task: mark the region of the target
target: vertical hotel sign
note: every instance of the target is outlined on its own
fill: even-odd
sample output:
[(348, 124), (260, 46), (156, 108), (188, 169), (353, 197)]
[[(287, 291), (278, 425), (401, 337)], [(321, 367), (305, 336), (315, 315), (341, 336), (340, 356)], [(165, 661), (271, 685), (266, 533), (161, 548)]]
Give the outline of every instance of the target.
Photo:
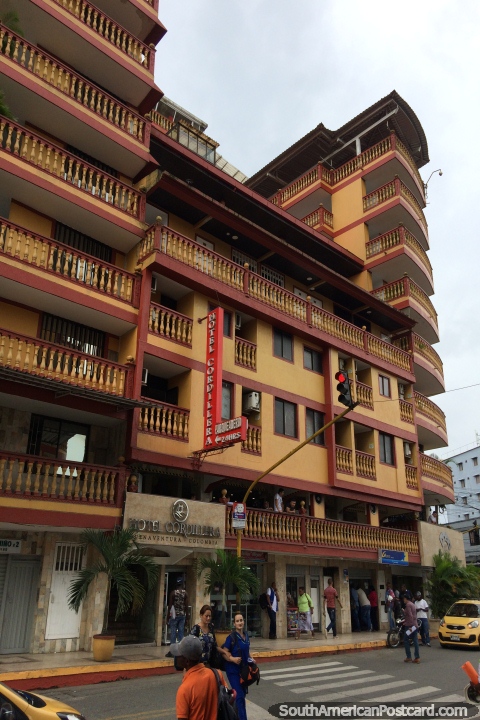
[(207, 314), (207, 335), (206, 358), (205, 389), (204, 449), (211, 449), (223, 447), (246, 439), (247, 419), (242, 416), (228, 420), (222, 421), (222, 378), (223, 356), (223, 335), (224, 313), (223, 308), (216, 308)]

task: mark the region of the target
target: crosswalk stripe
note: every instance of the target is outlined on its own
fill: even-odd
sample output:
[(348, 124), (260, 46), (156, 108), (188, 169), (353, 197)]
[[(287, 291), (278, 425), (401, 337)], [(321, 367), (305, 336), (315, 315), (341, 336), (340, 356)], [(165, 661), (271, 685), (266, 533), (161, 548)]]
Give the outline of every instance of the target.
[(294, 671), (297, 673), (309, 669), (322, 667), (333, 666), (341, 665), (342, 663), (338, 661), (332, 661), (330, 662), (318, 663), (310, 665), (304, 665), (295, 667), (291, 666), (283, 668), (279, 668), (274, 670), (266, 670), (261, 672), (262, 679), (267, 675), (273, 675), (279, 673), (284, 673)]
[[(312, 671), (308, 674), (320, 675), (321, 674), (334, 673), (341, 672), (345, 670), (354, 670), (358, 669), (358, 666), (339, 665), (339, 667), (327, 668), (320, 669), (316, 671)], [(271, 676), (266, 680), (277, 680), (284, 679), (290, 677), (299, 678), (298, 672), (290, 675), (283, 675)], [(307, 673), (304, 674), (307, 675)]]
[(383, 695), (379, 697), (375, 698), (369, 698), (369, 701), (374, 702), (380, 702), (387, 701), (391, 702), (399, 700), (408, 700), (413, 697), (421, 695), (425, 695), (439, 690), (438, 688), (431, 686), (425, 686), (419, 688), (408, 690), (404, 692), (396, 693), (391, 695), (385, 696)]
[[(299, 688), (295, 688), (290, 691), (296, 694), (315, 691), (316, 690), (321, 690), (323, 691), (331, 689), (338, 689), (339, 684), (338, 681), (325, 684), (316, 684), (315, 686)], [(361, 677), (363, 678), (351, 679), (349, 677), (348, 684), (349, 686), (353, 685), (357, 685), (365, 682), (366, 677)], [(394, 677), (391, 675), (377, 675), (375, 679), (377, 680), (390, 679)], [(367, 672), (373, 672), (372, 670)]]
[(432, 699), (432, 701), (437, 702), (465, 702), (465, 698), (463, 695), (455, 694), (451, 694), (453, 695), (442, 696), (444, 697), (436, 698)]
[[(415, 684), (414, 681), (403, 680), (396, 681), (384, 684), (371, 686), (366, 688), (360, 688), (324, 695), (308, 697), (308, 700), (314, 702), (324, 702), (342, 700), (348, 697), (360, 695), (365, 695), (377, 691), (381, 691), (407, 685), (408, 684)], [(383, 700), (383, 697), (379, 699)]]
[(318, 682), (335, 680), (339, 684), (342, 680), (361, 675), (370, 675), (376, 672), (372, 670), (355, 670), (354, 672), (350, 671), (329, 677), (329, 676), (301, 678), (284, 682), (280, 682), (274, 683), (278, 686), (283, 686), (287, 687), (293, 685), (298, 685), (303, 683), (304, 686), (310, 683), (314, 683), (317, 688)]

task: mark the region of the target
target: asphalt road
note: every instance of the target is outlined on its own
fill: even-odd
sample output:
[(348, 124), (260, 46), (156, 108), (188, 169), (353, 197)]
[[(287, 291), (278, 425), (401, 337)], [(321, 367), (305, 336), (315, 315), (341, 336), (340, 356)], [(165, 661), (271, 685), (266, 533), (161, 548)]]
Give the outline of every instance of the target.
[[(417, 665), (404, 663), (404, 648), (377, 650), (324, 656), (302, 660), (289, 659), (281, 662), (261, 664), (262, 679), (259, 686), (252, 686), (248, 696), (247, 712), (249, 720), (266, 720), (271, 717), (266, 710), (275, 703), (302, 701), (322, 702), (375, 700), (380, 702), (389, 701), (432, 701), (441, 699), (447, 702), (460, 701), (463, 697), (463, 689), (469, 681), (460, 666), (468, 659), (476, 668), (480, 659), (480, 651), (456, 649), (448, 650), (440, 648), (435, 640), (431, 648), (421, 648), (421, 663)], [(88, 720), (175, 720), (175, 695), (180, 682), (180, 674), (137, 679), (50, 691), (42, 693), (64, 701), (83, 713)]]

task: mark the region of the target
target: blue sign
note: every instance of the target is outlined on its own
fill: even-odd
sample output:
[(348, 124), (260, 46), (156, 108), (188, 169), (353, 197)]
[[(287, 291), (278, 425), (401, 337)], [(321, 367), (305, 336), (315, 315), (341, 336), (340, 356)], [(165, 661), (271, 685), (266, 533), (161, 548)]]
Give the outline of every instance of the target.
[(384, 549), (379, 549), (378, 554), (379, 564), (400, 565), (407, 566), (409, 565), (408, 558), (408, 552), (403, 551), (399, 551)]

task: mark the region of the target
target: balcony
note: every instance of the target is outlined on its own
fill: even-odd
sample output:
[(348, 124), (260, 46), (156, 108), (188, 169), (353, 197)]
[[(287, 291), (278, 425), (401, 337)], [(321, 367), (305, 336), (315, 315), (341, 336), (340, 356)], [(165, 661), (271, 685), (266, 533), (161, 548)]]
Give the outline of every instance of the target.
[(128, 251), (143, 232), (143, 220), (146, 197), (132, 187), (60, 147), (46, 140), (41, 136), (0, 115), (0, 155), (2, 167), (0, 178), (4, 196), (8, 195), (41, 213), (47, 210), (50, 216), (88, 235), (101, 238), (106, 243), (122, 251)]
[(454, 491), (452, 473), (450, 467), (446, 464), (434, 458), (424, 454), (420, 454), (421, 466), (421, 474), (422, 488), (424, 492), (425, 505), (436, 505), (454, 502)]
[(437, 405), (428, 398), (418, 392), (414, 392), (414, 399), (416, 415), (417, 429), (420, 444), (427, 450), (447, 446), (448, 442), (445, 414)]
[(397, 176), (395, 179), (374, 190), (363, 197), (363, 211), (370, 214), (364, 220), (369, 223), (371, 234), (377, 233), (377, 227), (373, 221), (377, 213), (373, 214), (377, 209), (381, 210), (382, 216), (385, 212), (384, 222), (388, 222), (390, 228), (396, 219), (397, 223), (403, 222), (402, 208), (410, 216), (410, 220), (419, 229), (422, 244), (424, 249), (428, 249), (428, 225), (421, 206), (412, 192)]
[(415, 423), (413, 407), (413, 404), (401, 398), (399, 398), (400, 417), (402, 421), (411, 424)]
[(366, 267), (372, 274), (374, 284), (383, 280), (390, 282), (406, 274), (429, 294), (433, 293), (433, 272), (428, 256), (419, 241), (402, 225), (396, 228), (374, 238), (366, 243)]
[[(57, 59), (0, 24), (0, 54), (4, 60), (1, 78), (2, 88), (9, 100), (10, 109), (15, 116), (40, 127), (48, 127), (49, 134), (85, 151), (129, 177), (135, 177), (149, 160), (149, 149), (150, 123), (143, 117)], [(37, 82), (31, 82), (32, 76)]]
[(262, 436), (262, 432), (260, 427), (249, 425), (247, 431), (246, 440), (242, 442), (241, 446), (242, 452), (244, 452), (256, 455), (261, 455), (262, 449), (261, 442)]
[(355, 385), (356, 395), (356, 400), (361, 406), (366, 408), (372, 410), (374, 409), (373, 396), (373, 388), (360, 382), (356, 381)]
[(235, 364), (251, 370), (256, 371), (257, 367), (257, 345), (242, 338), (235, 336)]
[[(336, 458), (336, 467), (337, 471), (346, 474), (353, 475), (372, 480), (376, 480), (376, 467), (375, 456), (370, 454), (337, 445), (335, 448)], [(355, 467), (352, 461), (355, 455)]]
[[(343, 556), (348, 555), (349, 551), (354, 552), (356, 559), (361, 555), (362, 559), (378, 561), (378, 548), (386, 548), (408, 552), (410, 561), (416, 563), (420, 562), (418, 536), (417, 532), (338, 521), (250, 509), (246, 510), (246, 526), (243, 532), (243, 544), (246, 549), (254, 549), (260, 551), (274, 547), (288, 553), (300, 553), (319, 556), (319, 549), (326, 550), (328, 555)], [(226, 548), (234, 548), (236, 543), (236, 531), (232, 526), (232, 509), (226, 507)]]
[(156, 436), (162, 436), (171, 439), (185, 441), (189, 441), (189, 428), (190, 412), (189, 410), (168, 404), (154, 401), (149, 398), (143, 398), (144, 402), (153, 403), (148, 407), (143, 407), (138, 410), (138, 430), (143, 433), (147, 433)]
[(146, 44), (94, 5), (84, 0), (16, 0), (16, 9), (21, 19), (23, 32), (30, 42), (44, 49), (70, 66), (75, 67), (78, 72), (133, 107), (138, 108), (155, 88), (153, 77), (155, 57), (155, 49)]
[[(165, 265), (164, 257), (170, 258), (180, 265), (178, 269), (179, 275), (184, 275), (186, 266), (194, 272), (208, 276), (234, 291), (241, 293), (237, 299), (249, 304), (253, 302), (272, 308), (290, 318), (325, 335), (328, 342), (336, 340), (351, 352), (353, 348), (369, 356), (369, 362), (372, 357), (408, 374), (412, 373), (411, 358), (408, 352), (397, 346), (381, 339), (305, 300), (226, 258), (165, 226), (153, 225), (146, 231), (144, 240), (138, 245), (138, 262), (142, 263), (153, 253), (160, 253), (159, 264)], [(204, 286), (204, 280), (200, 276), (197, 281), (200, 287)]]
[(329, 234), (333, 231), (333, 214), (320, 204), (320, 207), (301, 219), (306, 224), (313, 229), (322, 232)]
[(427, 341), (415, 333), (412, 333), (398, 338), (393, 341), (394, 346), (400, 348), (413, 356), (414, 368), (416, 379), (416, 386), (425, 396), (435, 395), (444, 392), (445, 388), (443, 370), (443, 364), (438, 354)]
[(159, 336), (189, 347), (192, 345), (192, 332), (193, 320), (186, 316), (157, 304), (151, 303), (150, 307), (149, 324), (149, 332)]
[(371, 294), (378, 299), (388, 303), (393, 307), (401, 311), (408, 308), (410, 317), (416, 321), (418, 330), (422, 337), (430, 343), (435, 343), (439, 341), (438, 324), (438, 319), (436, 311), (430, 299), (422, 289), (408, 277), (404, 277), (382, 286), (371, 291)]
[(57, 392), (63, 388), (67, 392), (78, 394), (78, 390), (89, 391), (89, 396), (100, 400), (102, 396), (121, 398), (131, 397), (131, 388), (133, 369), (116, 363), (35, 338), (29, 337), (0, 328), (0, 367), (10, 379), (25, 382), (27, 378), (35, 385), (39, 384)]
[(419, 490), (418, 475), (418, 468), (411, 465), (405, 465), (406, 483), (407, 488), (413, 490)]
[(167, 31), (158, 18), (158, 14), (159, 0), (130, 0), (129, 2), (113, 3), (109, 0), (96, 0), (95, 4), (101, 10), (111, 14), (113, 18), (145, 43), (151, 43), (156, 45)]
[[(104, 308), (103, 312), (115, 314), (115, 309), (138, 307), (140, 286), (140, 278), (118, 267), (76, 250), (69, 246), (31, 231), (0, 217), (0, 256), (4, 259), (0, 275), (9, 276), (14, 274), (17, 281), (14, 285), (16, 292), (13, 296), (6, 284), (3, 290), (3, 295), (18, 302), (25, 301), (25, 285), (29, 285), (29, 292), (33, 292), (34, 286), (39, 285), (39, 292), (46, 281), (50, 281), (49, 294), (54, 295), (64, 303), (73, 302), (77, 305), (88, 302), (93, 298), (108, 305), (108, 309)], [(26, 276), (24, 285), (18, 282), (18, 269), (23, 267), (31, 274), (31, 280)], [(79, 291), (76, 299), (66, 298), (65, 287)], [(33, 300), (35, 307), (42, 308), (42, 300), (37, 298)], [(7, 266), (12, 272), (7, 274)]]

